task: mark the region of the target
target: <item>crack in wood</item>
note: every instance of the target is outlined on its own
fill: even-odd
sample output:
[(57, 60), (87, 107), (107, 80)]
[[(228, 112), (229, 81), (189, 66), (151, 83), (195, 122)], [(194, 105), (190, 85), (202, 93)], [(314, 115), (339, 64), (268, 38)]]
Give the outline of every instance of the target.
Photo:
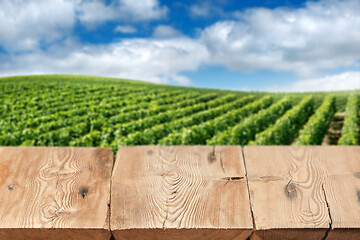
[(221, 179), (224, 179), (222, 180), (231, 181), (237, 181), (245, 179), (245, 177), (225, 177)]
[(213, 151), (209, 153), (208, 158), (209, 163), (212, 163), (216, 161), (215, 150), (215, 146), (213, 146)]
[(241, 147), (241, 151), (244, 167), (245, 173), (245, 178), (247, 185), (248, 194), (250, 211), (253, 225), (253, 229), (251, 235), (247, 238), (250, 239), (252, 237), (256, 229), (255, 217), (254, 216), (253, 206), (251, 200), (251, 194), (249, 185), (248, 172), (246, 162), (245, 155), (243, 147)]
[(285, 179), (281, 177), (271, 176), (264, 176), (260, 177), (260, 180), (264, 182), (268, 182), (275, 181), (283, 180)]
[(250, 236), (247, 238), (245, 239), (248, 240), (252, 240), (253, 238), (253, 234), (254, 236), (255, 231), (252, 231)]
[(220, 164), (223, 172), (226, 173), (224, 168), (223, 159), (222, 161), (222, 156), (221, 153), (219, 159), (220, 157)]
[(332, 227), (332, 219), (329, 205), (326, 194), (325, 190), (324, 183), (322, 185), (322, 189), (324, 196), (325, 201), (327, 208), (330, 221), (329, 223), (329, 227), (325, 233), (325, 234), (322, 240), (326, 240), (330, 231), (331, 231)]

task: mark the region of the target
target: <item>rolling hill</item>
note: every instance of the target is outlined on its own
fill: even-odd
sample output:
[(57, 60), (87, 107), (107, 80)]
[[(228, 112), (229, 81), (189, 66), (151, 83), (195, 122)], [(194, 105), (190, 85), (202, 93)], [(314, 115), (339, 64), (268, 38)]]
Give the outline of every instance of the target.
[(233, 91), (171, 86), (131, 80), (111, 78), (70, 75), (40, 75), (38, 76), (23, 76), (0, 78), (0, 146), (93, 146), (110, 147), (115, 151), (122, 145), (145, 145), (152, 144), (175, 145), (290, 145), (316, 145), (325, 144), (358, 145), (358, 92), (352, 91), (345, 92), (289, 93), (276, 93)]

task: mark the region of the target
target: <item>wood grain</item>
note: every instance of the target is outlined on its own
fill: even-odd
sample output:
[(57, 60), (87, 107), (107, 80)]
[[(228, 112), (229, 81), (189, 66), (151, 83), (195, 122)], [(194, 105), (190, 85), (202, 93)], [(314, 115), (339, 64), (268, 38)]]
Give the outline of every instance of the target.
[(327, 239), (344, 239), (355, 240), (360, 239), (360, 146), (352, 146), (332, 147), (330, 146), (325, 148), (319, 148), (316, 150), (326, 152), (326, 156), (322, 164), (327, 167), (327, 175), (324, 184), (324, 190), (326, 194), (332, 221), (332, 229), (329, 233)]
[(250, 195), (256, 230), (253, 235), (252, 239), (322, 239), (329, 228), (331, 222), (328, 211), (326, 199), (323, 188), (326, 169), (323, 164), (323, 160), (326, 156), (325, 152), (317, 151), (313, 151), (312, 147), (259, 146), (258, 146), (246, 146), (244, 149), (245, 163), (248, 177)]
[[(110, 183), (111, 177), (111, 210), (110, 225), (116, 239), (167, 239), (172, 240), (183, 239), (196, 240), (200, 239), (231, 240), (252, 239), (360, 239), (360, 147), (316, 146), (307, 147), (287, 146), (246, 146), (243, 155), (240, 146), (178, 146), (174, 147), (152, 146), (121, 147), (117, 155), (112, 178), (113, 155), (111, 149), (86, 148), (0, 147), (0, 240), (41, 239), (110, 239), (109, 225)], [(253, 232), (252, 213), (255, 225)], [(250, 202), (247, 184), (250, 190)]]
[(252, 233), (252, 222), (246, 181), (241, 149), (240, 147), (218, 147), (214, 148), (210, 146), (178, 146), (174, 147), (154, 146), (138, 146), (136, 147), (121, 147), (118, 152), (112, 178), (111, 211), (111, 229), (116, 239), (226, 239), (245, 239)]
[(109, 239), (110, 235), (109, 228), (109, 212), (110, 180), (113, 163), (113, 152), (109, 149), (90, 148), (52, 147), (0, 147), (0, 204), (0, 239), (35, 239), (39, 240), (46, 239)]

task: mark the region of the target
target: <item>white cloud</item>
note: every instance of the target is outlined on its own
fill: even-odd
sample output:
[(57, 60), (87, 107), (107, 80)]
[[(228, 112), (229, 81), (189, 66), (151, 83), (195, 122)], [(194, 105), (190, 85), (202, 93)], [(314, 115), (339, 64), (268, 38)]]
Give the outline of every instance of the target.
[(200, 5), (195, 5), (195, 4), (190, 7), (190, 12), (193, 17), (205, 17), (209, 16), (210, 12), (210, 9), (207, 7), (204, 8), (204, 7)]
[[(310, 79), (329, 69), (336, 69), (343, 66), (353, 66), (360, 58), (360, 2), (356, 0), (321, 0), (317, 2), (308, 2), (302, 9), (269, 9), (255, 8), (236, 13), (237, 19), (230, 21), (220, 21), (200, 31), (200, 36), (196, 38), (185, 37), (181, 32), (169, 26), (160, 25), (155, 28), (152, 37), (147, 39), (130, 39), (102, 45), (91, 45), (78, 42), (72, 32), (77, 21), (93, 27), (106, 21), (117, 21), (119, 25), (114, 31), (129, 33), (136, 31), (131, 25), (136, 21), (148, 21), (164, 18), (169, 10), (157, 0), (134, 1), (130, 0), (113, 0), (107, 4), (102, 0), (31, 0), (0, 0), (0, 46), (10, 53), (10, 55), (0, 55), (0, 74), (5, 75), (40, 73), (77, 73), (131, 78), (164, 83), (173, 82), (189, 83), (189, 79), (182, 75), (182, 71), (196, 71), (203, 64), (224, 66), (233, 71), (251, 72), (259, 70), (284, 71), (296, 73), (303, 78)], [(48, 44), (46, 52), (40, 48), (41, 44)], [(24, 50), (22, 54), (13, 54)]]
[(211, 58), (207, 63), (225, 66), (231, 70), (238, 71), (255, 71), (265, 69), (276, 71), (286, 71), (293, 72), (301, 76), (312, 76), (323, 70), (352, 65), (360, 56), (360, 1), (356, 0), (339, 1), (335, 0), (324, 0), (317, 2), (308, 2), (305, 8), (295, 9), (278, 8), (273, 10), (260, 8), (254, 8), (237, 14), (240, 20), (232, 21), (220, 21), (204, 30), (201, 39), (211, 53)]
[(10, 52), (32, 50), (39, 47), (41, 40), (44, 44), (48, 44), (52, 42), (63, 38), (69, 36), (72, 30), (75, 20), (74, 2), (63, 0), (34, 0), (30, 1), (26, 0), (2, 0), (0, 3), (0, 27), (1, 31), (0, 40), (0, 45), (6, 50)]
[[(101, 0), (47, 0), (0, 0), (0, 27), (1, 31), (0, 42), (0, 46), (10, 53), (22, 51), (32, 51), (38, 48), (42, 45), (46, 45), (69, 38), (73, 37), (73, 31), (76, 21), (78, 20), (90, 28), (107, 21), (119, 21), (128, 22), (147, 21), (159, 19), (165, 17), (168, 11), (167, 6), (161, 6), (158, 0), (144, 0), (140, 1), (124, 0), (112, 0), (108, 6)], [(129, 32), (134, 30), (129, 28), (121, 30)]]
[[(17, 75), (28, 74), (51, 73), (65, 73), (95, 75), (119, 77), (143, 80), (161, 83), (165, 83), (174, 82), (182, 84), (189, 84), (191, 80), (180, 74), (183, 71), (196, 71), (202, 63), (208, 56), (207, 49), (199, 43), (188, 38), (181, 37), (174, 39), (131, 39), (112, 44), (105, 45), (73, 46), (70, 43), (68, 48), (55, 48), (50, 52), (46, 52), (39, 51), (18, 56), (7, 57), (7, 64), (0, 65), (0, 72), (2, 76), (17, 74)], [(0, 56), (0, 62), (2, 62), (1, 55)]]
[(189, 8), (189, 12), (191, 17), (196, 18), (205, 18), (217, 16), (225, 16), (227, 15), (221, 6), (223, 4), (222, 1), (213, 1), (203, 0), (201, 1), (191, 5)]
[(160, 25), (156, 27), (153, 33), (153, 37), (158, 38), (167, 38), (179, 36), (181, 35), (181, 32), (177, 30), (170, 26), (162, 25)]
[(98, 0), (82, 0), (77, 6), (77, 10), (79, 13), (79, 20), (85, 25), (90, 28), (107, 21), (120, 21), (133, 22), (142, 21), (157, 20), (165, 17), (168, 12), (168, 8), (165, 6), (161, 6), (158, 0), (144, 0), (140, 1), (128, 0), (113, 0), (107, 5), (104, 1)]
[(110, 20), (116, 19), (116, 11), (113, 10), (111, 6), (105, 6), (107, 5), (103, 2), (99, 0), (92, 0), (88, 1), (81, 1), (77, 4), (76, 8), (78, 13), (78, 17), (81, 23), (85, 25), (89, 28), (94, 28), (98, 25)]
[(279, 87), (274, 87), (268, 90), (272, 91), (295, 92), (321, 91), (332, 91), (351, 90), (360, 89), (360, 72), (345, 72), (340, 74), (327, 76), (320, 78), (301, 80), (293, 83), (287, 86)]
[(114, 32), (119, 32), (129, 34), (136, 33), (137, 31), (137, 29), (135, 27), (127, 25), (118, 25), (114, 30)]

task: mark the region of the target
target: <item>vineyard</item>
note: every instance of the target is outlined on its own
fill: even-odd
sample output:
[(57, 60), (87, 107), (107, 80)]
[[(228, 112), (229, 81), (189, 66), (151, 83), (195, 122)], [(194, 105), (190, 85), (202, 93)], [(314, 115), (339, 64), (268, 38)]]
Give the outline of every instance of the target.
[(279, 93), (243, 92), (190, 88), (160, 85), (127, 80), (104, 78), (59, 75), (0, 78), (0, 146), (90, 146), (109, 147), (116, 151), (119, 146), (128, 145), (296, 145), (357, 145), (359, 136), (358, 117), (359, 105), (357, 92), (311, 93), (297, 93), (291, 94)]

